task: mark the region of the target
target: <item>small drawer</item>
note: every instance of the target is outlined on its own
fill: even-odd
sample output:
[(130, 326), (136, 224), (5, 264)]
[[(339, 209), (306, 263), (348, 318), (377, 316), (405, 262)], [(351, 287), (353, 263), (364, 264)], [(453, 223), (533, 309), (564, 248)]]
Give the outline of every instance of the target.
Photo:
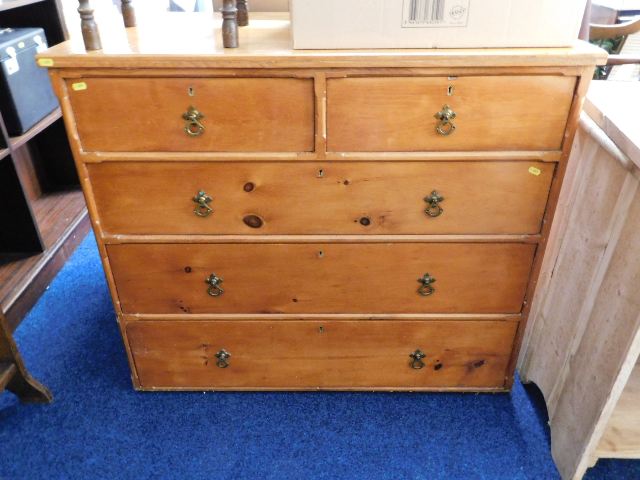
[[(555, 165), (541, 162), (476, 162), (381, 162), (279, 163), (257, 162), (220, 163), (108, 162), (87, 165), (102, 230), (110, 234), (240, 234), (246, 235), (292, 234), (534, 234), (539, 233)], [(144, 189), (139, 183), (144, 177)]]
[(454, 78), (438, 77), (378, 77), (329, 79), (327, 83), (327, 105), (328, 151), (375, 152), (501, 150), (557, 150), (561, 148), (576, 81), (576, 77), (547, 76), (479, 76)]
[(108, 244), (107, 249), (121, 306), (125, 313), (179, 314), (184, 313), (486, 313), (520, 313), (536, 244), (414, 243), (290, 244), (255, 243), (247, 244), (212, 244)]
[(504, 321), (354, 321), (328, 319), (322, 321), (133, 321), (126, 326), (127, 337), (141, 388), (146, 389), (347, 389), (502, 389), (518, 322)]
[(314, 150), (314, 96), (313, 79), (275, 78), (88, 78), (68, 80), (68, 91), (83, 151), (130, 152), (305, 152)]

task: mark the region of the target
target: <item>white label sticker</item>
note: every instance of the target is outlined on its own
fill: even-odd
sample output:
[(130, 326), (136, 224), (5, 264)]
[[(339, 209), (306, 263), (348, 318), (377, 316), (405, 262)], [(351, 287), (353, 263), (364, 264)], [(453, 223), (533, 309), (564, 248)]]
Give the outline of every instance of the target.
[(6, 50), (6, 54), (10, 57), (3, 62), (5, 66), (8, 75), (12, 75), (19, 71), (20, 67), (18, 62), (16, 50), (12, 47), (8, 47)]
[(464, 27), (467, 25), (469, 13), (469, 0), (404, 0), (402, 24), (403, 28), (457, 27)]

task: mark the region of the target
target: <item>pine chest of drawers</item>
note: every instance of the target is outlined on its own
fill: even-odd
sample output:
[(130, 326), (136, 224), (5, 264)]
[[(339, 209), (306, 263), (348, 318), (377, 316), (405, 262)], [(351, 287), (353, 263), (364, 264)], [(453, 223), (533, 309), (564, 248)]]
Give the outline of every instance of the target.
[[(567, 49), (352, 51), (290, 51), (286, 22), (261, 20), (241, 33), (241, 49), (223, 51), (214, 28), (192, 29), (182, 51), (163, 37), (164, 30), (129, 29), (129, 43), (87, 55), (73, 43), (58, 45), (41, 56), (40, 63), (48, 65), (62, 108), (131, 367), (134, 386), (139, 389), (260, 389), (509, 390), (517, 353), (582, 100), (596, 62), (603, 59), (601, 51), (582, 43)], [(184, 39), (172, 28), (173, 43)]]

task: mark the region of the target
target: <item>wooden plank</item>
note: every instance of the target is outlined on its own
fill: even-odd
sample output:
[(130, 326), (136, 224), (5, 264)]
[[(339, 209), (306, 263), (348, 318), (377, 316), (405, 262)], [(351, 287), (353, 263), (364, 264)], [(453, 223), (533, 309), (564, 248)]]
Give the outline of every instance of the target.
[(263, 152), (191, 152), (187, 153), (179, 152), (159, 152), (151, 154), (143, 152), (79, 152), (79, 159), (84, 163), (157, 161), (186, 162), (212, 162), (216, 161), (225, 162), (265, 162), (272, 161), (285, 162), (310, 161), (319, 159), (333, 161), (444, 161), (456, 162), (461, 161), (537, 161), (553, 163), (558, 162), (561, 157), (561, 151), (507, 151), (465, 152), (271, 152), (267, 153)]
[[(441, 49), (397, 49), (349, 51), (324, 51), (292, 50), (288, 14), (254, 13), (250, 26), (240, 30), (240, 47), (232, 50), (223, 48), (219, 16), (193, 15), (164, 15), (139, 21), (139, 27), (127, 29), (126, 40), (119, 30), (110, 35), (109, 29), (102, 29), (103, 50), (86, 56), (82, 40), (78, 38), (54, 47), (39, 57), (53, 59), (53, 67), (85, 67), (152, 68), (171, 67), (179, 68), (200, 67), (239, 68), (291, 67), (295, 68), (387, 67), (402, 67), (507, 66), (512, 67), (538, 65), (590, 65), (596, 62), (605, 63), (605, 52), (584, 42), (577, 42), (573, 48)], [(191, 44), (174, 41), (175, 36), (166, 36), (167, 31), (178, 32), (182, 31), (200, 40)]]
[[(67, 86), (83, 151), (194, 152), (310, 152), (314, 150), (314, 87), (312, 78), (145, 78), (86, 78), (80, 82), (69, 80)], [(193, 106), (201, 116), (197, 120), (198, 131), (186, 133), (187, 123), (183, 117)], [(142, 125), (139, 115), (131, 112), (139, 112), (145, 117)], [(84, 86), (80, 89), (73, 86), (78, 83)]]
[(51, 248), (71, 225), (82, 215), (86, 212), (85, 201), (81, 190), (67, 190), (47, 193), (32, 202), (32, 206), (35, 218), (42, 236), (46, 248)]
[[(536, 244), (422, 244), (418, 243), (300, 244), (211, 244), (164, 244), (108, 245), (107, 249), (122, 310), (128, 313), (482, 313), (520, 313)], [(224, 294), (214, 298), (207, 294), (208, 287), (205, 280), (213, 273), (224, 279)], [(436, 278), (434, 295), (423, 296), (418, 293), (419, 279), (427, 272)]]
[(57, 120), (62, 116), (61, 110), (59, 107), (42, 119), (34, 126), (21, 136), (13, 137), (10, 138), (10, 148), (14, 150), (18, 149)]
[(640, 170), (640, 125), (637, 121), (634, 111), (629, 105), (640, 105), (640, 94), (637, 82), (618, 82), (594, 81), (590, 89), (589, 94), (585, 102), (585, 110), (589, 116)]
[[(279, 163), (172, 163), (156, 162), (120, 163), (106, 162), (88, 166), (102, 228), (109, 234), (130, 235), (307, 235), (350, 234), (354, 235), (449, 234), (481, 235), (486, 234), (537, 234), (540, 230), (555, 165), (538, 162), (424, 162), (360, 162), (283, 164)], [(193, 199), (201, 190), (212, 200), (206, 206), (211, 209), (196, 213)], [(442, 199), (429, 215), (425, 212), (431, 205), (424, 200), (435, 190)], [(140, 188), (141, 177), (145, 177), (145, 189)], [(256, 219), (257, 224), (247, 223), (248, 218)]]
[[(590, 464), (594, 452), (640, 351), (640, 314), (637, 293), (640, 289), (640, 278), (635, 260), (640, 259), (640, 243), (637, 238), (640, 227), (640, 193), (637, 180), (629, 173), (627, 178), (634, 182), (621, 190), (620, 209), (614, 211), (619, 223), (623, 219), (622, 226), (612, 229), (611, 252), (607, 252), (597, 270), (605, 270), (599, 287), (593, 292), (595, 297), (589, 317), (578, 345), (567, 345), (571, 356), (567, 361), (566, 372), (560, 372), (565, 379), (560, 391), (551, 424), (552, 452), (561, 474), (567, 478), (579, 478)], [(621, 205), (623, 198), (627, 205), (626, 209)]]
[(635, 459), (640, 458), (640, 366), (636, 365), (623, 391), (607, 424), (606, 430), (595, 452), (598, 457), (613, 458), (624, 458)]
[(24, 316), (36, 302), (44, 290), (64, 264), (76, 247), (88, 233), (90, 226), (87, 213), (84, 209), (71, 224), (57, 242), (42, 254), (27, 257), (9, 259), (7, 263), (0, 265), (0, 309), (5, 312), (11, 330), (15, 330)]
[[(313, 390), (338, 388), (380, 390), (406, 388), (414, 390), (446, 388), (501, 388), (504, 384), (505, 372), (517, 324), (493, 322), (466, 323), (450, 322), (373, 321), (367, 322), (337, 321), (328, 317), (323, 320), (296, 322), (243, 321), (194, 322), (187, 320), (170, 322), (138, 321), (127, 324), (127, 333), (142, 388), (183, 387), (197, 390), (249, 388), (258, 390), (296, 388)], [(216, 353), (222, 349), (231, 354), (226, 368), (216, 367)], [(412, 368), (410, 355), (418, 349), (425, 354), (422, 368)]]
[(522, 243), (535, 244), (540, 242), (541, 235), (338, 235), (270, 235), (266, 236), (234, 235), (138, 235), (104, 234), (101, 238), (107, 244), (190, 244), (213, 243), (225, 244), (236, 243), (264, 243), (268, 244), (289, 243), (298, 243), (302, 244), (327, 242), (339, 244), (344, 243), (417, 243)]
[(539, 300), (541, 303), (534, 320), (541, 333), (529, 347), (533, 356), (524, 370), (526, 377), (530, 376), (545, 394), (550, 418), (554, 415), (555, 397), (562, 389), (558, 375), (571, 353), (567, 348), (578, 335), (588, 317), (588, 311), (579, 316), (582, 307), (587, 302), (590, 288), (594, 288), (594, 277), (597, 266), (607, 249), (611, 220), (610, 212), (615, 204), (627, 174), (621, 167), (602, 150), (592, 138), (581, 133), (578, 139), (580, 145), (573, 153), (579, 160), (579, 183), (572, 206), (590, 205), (590, 208), (572, 208), (562, 240), (562, 245), (553, 264), (553, 277)]
[[(551, 76), (474, 76), (470, 77), (440, 77), (388, 78), (372, 77), (329, 79), (327, 83), (327, 105), (328, 151), (434, 151), (539, 150), (557, 150), (561, 147), (576, 81), (574, 77)], [(438, 122), (435, 116), (446, 105), (455, 111), (456, 117), (451, 121), (457, 128), (449, 136), (436, 133)]]

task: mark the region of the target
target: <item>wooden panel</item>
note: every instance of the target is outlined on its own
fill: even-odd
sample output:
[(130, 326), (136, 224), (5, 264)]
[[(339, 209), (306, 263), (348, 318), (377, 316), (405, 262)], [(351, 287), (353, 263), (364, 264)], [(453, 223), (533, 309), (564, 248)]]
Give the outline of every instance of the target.
[(603, 134), (583, 123), (590, 133), (582, 132), (577, 140), (585, 144), (573, 152), (582, 153), (579, 159), (584, 172), (571, 207), (570, 227), (562, 241), (558, 258), (549, 259), (553, 265), (553, 276), (547, 289), (539, 292), (536, 302), (542, 302), (536, 322), (536, 334), (531, 340), (523, 377), (538, 384), (544, 393), (549, 409), (552, 453), (562, 478), (580, 478), (598, 455), (597, 446), (640, 351), (640, 306), (637, 293), (640, 289), (638, 262), (640, 255), (640, 193), (637, 171), (619, 150), (614, 160), (614, 149)]
[(636, 365), (610, 418), (605, 432), (596, 450), (597, 455), (601, 457), (626, 458), (640, 458), (640, 366)]
[[(535, 340), (540, 345), (532, 347), (544, 349), (545, 353), (532, 356), (527, 371), (536, 372), (536, 382), (539, 388), (546, 393), (551, 417), (555, 408), (554, 387), (558, 381), (558, 375), (572, 353), (567, 347), (582, 334), (585, 318), (579, 321), (581, 309), (590, 301), (590, 290), (598, 264), (607, 248), (610, 233), (611, 213), (626, 177), (627, 173), (615, 160), (606, 154), (582, 129), (578, 134), (579, 146), (575, 147), (574, 154), (579, 156), (579, 183), (573, 205), (586, 207), (572, 209), (560, 251), (554, 269), (554, 273), (547, 291), (539, 299), (542, 303), (534, 322), (540, 322), (537, 328), (544, 328), (547, 333)], [(588, 317), (588, 310), (582, 317)]]
[[(502, 388), (517, 322), (391, 321), (327, 321), (292, 321), (288, 322), (242, 321), (195, 322), (191, 321), (140, 321), (127, 324), (127, 335), (142, 388), (179, 388), (332, 389), (461, 388)], [(421, 369), (411, 368), (409, 355), (418, 348), (426, 354), (425, 367)], [(231, 354), (228, 368), (217, 368), (215, 355), (222, 347)]]
[[(150, 244), (108, 245), (107, 249), (123, 311), (130, 313), (453, 313), (515, 313), (520, 312), (535, 246), (528, 244), (374, 244), (345, 244)], [(224, 279), (224, 295), (215, 298), (208, 295), (205, 280), (212, 272)], [(428, 272), (436, 278), (435, 294), (426, 298), (418, 294), (419, 278)]]
[[(538, 162), (427, 162), (275, 163), (113, 163), (106, 163), (87, 165), (103, 231), (113, 234), (441, 234), (533, 234), (539, 232), (555, 165)], [(193, 198), (199, 190), (205, 190), (213, 199), (211, 206), (215, 212), (204, 218), (195, 215)], [(436, 219), (424, 214), (428, 205), (424, 200), (434, 189), (445, 198), (440, 204), (444, 212)], [(263, 222), (259, 228), (251, 228), (242, 220), (253, 214)], [(144, 178), (144, 189), (140, 185), (140, 178)]]
[[(327, 83), (328, 125), (328, 151), (419, 151), (488, 150), (555, 150), (561, 148), (568, 114), (576, 81), (576, 77), (542, 76), (496, 76), (492, 77), (352, 78), (329, 79)], [(442, 136), (436, 132), (437, 121), (433, 116), (448, 104), (457, 114), (454, 122), (457, 128), (450, 136)]]
[[(570, 48), (430, 49), (326, 50), (292, 50), (289, 13), (254, 13), (250, 26), (242, 29), (242, 36), (250, 41), (241, 41), (238, 49), (223, 49), (220, 17), (209, 15), (160, 15), (130, 31), (128, 41), (124, 41), (118, 29), (101, 29), (103, 50), (87, 54), (81, 41), (66, 42), (47, 51), (41, 57), (53, 59), (54, 68), (80, 67), (101, 68), (140, 68), (147, 69), (172, 67), (181, 71), (188, 68), (358, 68), (414, 68), (425, 67), (450, 69), (457, 67), (543, 67), (556, 66), (559, 70), (574, 65), (584, 66), (606, 61), (606, 52), (586, 42), (577, 42)], [(198, 40), (177, 42), (176, 35)], [(175, 32), (172, 36), (166, 32)]]
[[(312, 151), (314, 147), (314, 95), (312, 79), (275, 78), (81, 78), (87, 89), (73, 90), (73, 84), (81, 83), (79, 79), (70, 80), (67, 85), (83, 149), (87, 151), (130, 151), (134, 152), (217, 151), (227, 152), (248, 151), (276, 152), (281, 151)], [(201, 136), (191, 137), (184, 132), (185, 120), (181, 117), (188, 109), (191, 105), (205, 115), (201, 122), (206, 129)]]
[(4, 311), (11, 329), (15, 330), (25, 315), (30, 310), (58, 272), (69, 258), (77, 246), (84, 238), (90, 229), (90, 223), (86, 210), (83, 210), (60, 237), (57, 242), (41, 254), (24, 257), (0, 257), (0, 310)]

